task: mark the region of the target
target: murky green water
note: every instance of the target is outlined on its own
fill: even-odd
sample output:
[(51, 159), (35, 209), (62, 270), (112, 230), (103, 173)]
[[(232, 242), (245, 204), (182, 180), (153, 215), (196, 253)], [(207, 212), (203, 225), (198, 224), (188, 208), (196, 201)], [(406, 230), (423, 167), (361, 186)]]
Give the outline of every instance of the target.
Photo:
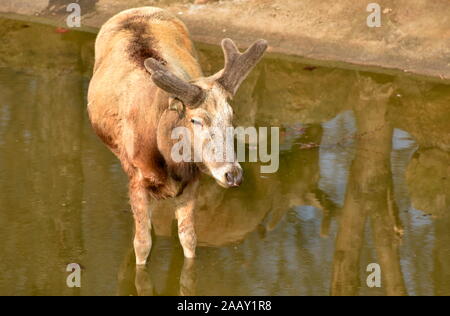
[[(320, 67), (267, 58), (246, 82), (234, 103), (240, 125), (277, 126), (282, 127), (280, 171), (271, 175), (261, 175), (257, 164), (245, 164), (246, 181), (242, 188), (228, 191), (221, 189), (209, 179), (203, 179), (197, 214), (197, 231), (201, 245), (195, 265), (185, 265), (171, 210), (164, 207), (154, 215), (154, 246), (147, 269), (136, 271), (132, 246), (133, 225), (127, 198), (127, 180), (118, 162), (92, 132), (86, 114), (86, 92), (93, 61), (93, 36), (71, 32), (62, 34), (49, 27), (0, 20), (0, 236), (0, 294), (60, 295), (131, 295), (144, 294), (167, 295), (189, 294), (206, 295), (374, 295), (397, 294), (422, 295), (450, 295), (450, 86), (399, 76), (376, 75), (354, 71)], [(201, 48), (201, 59), (207, 73), (218, 70), (223, 62), (219, 49)], [(83, 268), (81, 289), (71, 289), (66, 286), (66, 265), (78, 262)], [(366, 284), (367, 266), (372, 263), (380, 264), (383, 276), (381, 288), (370, 289)]]

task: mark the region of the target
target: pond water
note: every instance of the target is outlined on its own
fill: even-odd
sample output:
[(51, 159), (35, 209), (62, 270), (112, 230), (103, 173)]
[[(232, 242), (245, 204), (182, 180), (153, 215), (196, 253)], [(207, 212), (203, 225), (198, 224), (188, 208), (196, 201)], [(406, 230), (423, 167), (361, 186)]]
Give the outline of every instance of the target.
[[(281, 147), (280, 168), (276, 174), (263, 175), (258, 164), (244, 164), (245, 184), (237, 190), (222, 190), (211, 179), (203, 178), (196, 218), (196, 229), (201, 243), (195, 263), (184, 263), (170, 207), (154, 213), (154, 246), (148, 266), (136, 271), (132, 246), (133, 223), (127, 196), (127, 180), (117, 160), (96, 137), (90, 127), (86, 113), (86, 94), (93, 63), (94, 35), (60, 31), (52, 27), (0, 19), (0, 226), (0, 294), (31, 295), (401, 295), (450, 295), (450, 85), (399, 75), (387, 75), (320, 66), (267, 56), (242, 87), (234, 103), (238, 125), (281, 127)], [(220, 48), (199, 46), (201, 61), (206, 74), (220, 69), (223, 59)], [(66, 266), (75, 262), (82, 266), (81, 288), (68, 288)], [(380, 264), (382, 276), (381, 288), (369, 288), (367, 266), (373, 263)]]

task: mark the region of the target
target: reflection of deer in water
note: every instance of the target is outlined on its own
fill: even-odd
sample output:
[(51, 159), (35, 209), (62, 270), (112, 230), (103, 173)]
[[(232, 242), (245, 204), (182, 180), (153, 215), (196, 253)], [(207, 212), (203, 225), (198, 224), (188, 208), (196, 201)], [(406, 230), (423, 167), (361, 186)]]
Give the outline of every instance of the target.
[[(276, 174), (260, 175), (260, 166), (253, 164), (248, 164), (245, 168), (247, 179), (240, 191), (227, 191), (212, 185), (210, 180), (204, 179), (200, 185), (195, 223), (199, 245), (218, 247), (240, 242), (244, 240), (246, 235), (257, 230), (261, 233), (270, 232), (277, 226), (289, 209), (295, 206), (313, 206), (327, 213), (336, 206), (328, 198), (318, 187), (319, 173), (319, 150), (302, 150), (294, 145), (289, 152), (281, 153), (280, 169)], [(165, 236), (172, 236), (172, 222), (175, 218), (174, 212), (171, 212), (171, 201), (162, 201), (157, 204), (152, 220), (156, 235)], [(308, 128), (306, 136), (310, 140), (320, 140), (323, 130), (319, 127)]]
[(172, 294), (170, 281), (172, 281), (179, 278), (178, 285), (176, 291), (179, 296), (191, 296), (195, 295), (197, 275), (196, 270), (195, 260), (184, 258), (174, 255), (171, 261), (175, 261), (178, 259), (184, 263), (178, 268), (176, 262), (171, 262), (170, 266), (175, 268), (170, 270), (180, 271), (177, 273), (171, 273), (166, 279), (166, 283), (162, 290), (158, 290), (155, 286), (151, 270), (149, 266), (136, 266), (134, 260), (134, 253), (132, 249), (126, 255), (118, 273), (118, 280), (119, 286), (118, 295), (123, 296), (133, 295), (144, 296), (150, 296), (167, 295)]

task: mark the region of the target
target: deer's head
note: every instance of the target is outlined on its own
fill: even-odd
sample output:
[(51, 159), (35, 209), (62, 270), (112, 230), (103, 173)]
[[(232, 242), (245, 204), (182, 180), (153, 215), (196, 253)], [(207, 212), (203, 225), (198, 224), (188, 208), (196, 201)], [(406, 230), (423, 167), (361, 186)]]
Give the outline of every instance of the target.
[[(241, 84), (261, 59), (268, 46), (265, 40), (256, 41), (246, 52), (241, 53), (231, 39), (223, 39), (222, 46), (225, 58), (225, 64), (224, 69), (209, 77), (198, 78), (188, 82), (176, 76), (161, 63), (154, 59), (150, 58), (145, 61), (145, 67), (151, 73), (153, 82), (160, 88), (169, 94), (169, 113), (166, 115), (177, 116), (177, 126), (185, 127), (190, 133), (190, 148), (194, 154), (192, 158), (201, 170), (215, 178), (220, 185), (227, 188), (240, 186), (243, 179), (243, 172), (234, 152), (233, 138), (229, 134), (233, 119), (233, 109), (227, 101), (233, 98)], [(232, 157), (230, 157), (230, 148), (232, 148)]]

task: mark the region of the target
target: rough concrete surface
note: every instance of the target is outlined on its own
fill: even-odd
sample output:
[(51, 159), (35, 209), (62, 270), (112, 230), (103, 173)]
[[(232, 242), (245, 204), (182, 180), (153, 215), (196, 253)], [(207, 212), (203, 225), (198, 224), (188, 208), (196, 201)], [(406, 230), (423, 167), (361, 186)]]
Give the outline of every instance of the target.
[(0, 13), (10, 17), (34, 17), (41, 21), (64, 25), (68, 14), (65, 9), (68, 3), (79, 2), (82, 9), (82, 23), (84, 28), (93, 31), (97, 30), (109, 17), (124, 9), (141, 6), (154, 6), (165, 7), (185, 21), (191, 32), (194, 40), (210, 44), (218, 44), (223, 37), (231, 37), (241, 46), (245, 47), (258, 38), (268, 39), (272, 52), (298, 56), (319, 60), (344, 62), (357, 65), (380, 67), (444, 79), (450, 79), (450, 2), (446, 0), (376, 0), (382, 9), (381, 28), (369, 28), (366, 21), (369, 14), (366, 10), (368, 3), (376, 1), (356, 0), (233, 0), (209, 1), (205, 4), (195, 4), (193, 0), (188, 1), (172, 0), (37, 0), (3, 0), (0, 4)]

